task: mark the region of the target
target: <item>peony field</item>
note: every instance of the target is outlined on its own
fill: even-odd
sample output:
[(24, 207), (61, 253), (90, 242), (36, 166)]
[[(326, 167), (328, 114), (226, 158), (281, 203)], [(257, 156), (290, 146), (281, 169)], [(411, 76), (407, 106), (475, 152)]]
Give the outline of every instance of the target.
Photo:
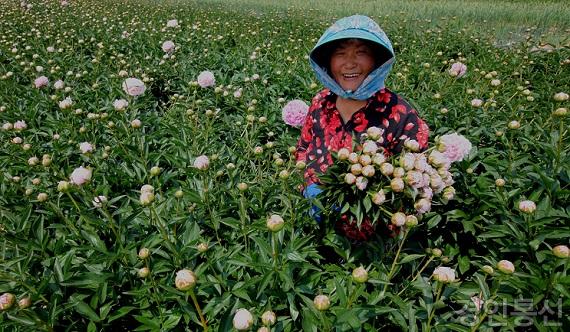
[[(563, 1), (370, 1), (340, 3), (335, 1), (193, 0), (1, 0), (0, 15), (0, 331), (428, 331), (570, 331), (570, 98), (570, 11)], [(385, 85), (407, 99), (427, 125), (428, 147), (421, 150), (417, 141), (407, 139), (400, 154), (383, 154), (384, 130), (372, 126), (351, 147), (333, 151), (334, 164), (319, 176), (321, 193), (313, 198), (304, 198), (306, 161), (297, 159), (299, 139), (313, 99), (323, 88), (309, 64), (309, 54), (325, 30), (339, 18), (355, 14), (367, 15), (378, 23), (392, 41), (396, 59)]]

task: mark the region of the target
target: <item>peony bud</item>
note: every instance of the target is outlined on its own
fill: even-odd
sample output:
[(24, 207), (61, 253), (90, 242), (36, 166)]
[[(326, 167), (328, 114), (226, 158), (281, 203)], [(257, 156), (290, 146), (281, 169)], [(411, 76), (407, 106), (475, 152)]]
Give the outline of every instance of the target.
[(345, 160), (349, 158), (350, 152), (349, 150), (345, 148), (340, 148), (342, 149), (338, 150), (337, 156), (339, 160)]
[(208, 245), (209, 244), (205, 242), (201, 242), (201, 243), (197, 245), (197, 248), (198, 252), (203, 253), (207, 251), (209, 247)]
[(405, 214), (401, 212), (397, 212), (392, 215), (391, 220), (392, 225), (399, 227), (403, 226), (405, 224), (406, 220), (406, 216)]
[(175, 192), (175, 197), (178, 198), (182, 198), (184, 194), (183, 190), (180, 190), (180, 189)]
[(373, 195), (372, 200), (374, 204), (379, 205), (380, 205), (385, 202), (386, 199), (385, 194), (383, 190), (381, 190), (379, 191)]
[(567, 115), (568, 113), (568, 112), (567, 108), (557, 108), (553, 113), (553, 115), (559, 117), (563, 117)]
[(267, 310), (269, 311), (265, 311), (262, 315), (261, 318), (263, 325), (267, 326), (271, 326), (275, 324), (276, 320), (276, 315), (273, 311)]
[(141, 205), (146, 206), (150, 205), (154, 200), (155, 198), (154, 194), (151, 192), (142, 192), (140, 196), (140, 201)]
[(140, 278), (146, 278), (150, 273), (150, 271), (148, 267), (142, 267), (144, 268), (140, 268), (137, 273)]
[(201, 155), (194, 160), (193, 167), (194, 167), (200, 170), (204, 170), (208, 169), (209, 165), (209, 158), (205, 155)]
[(411, 228), (417, 226), (418, 222), (418, 218), (412, 215), (407, 215), (409, 216), (406, 216), (405, 226), (408, 228)]
[(244, 331), (250, 329), (253, 324), (253, 317), (251, 313), (246, 309), (241, 308), (243, 309), (238, 309), (235, 314), (233, 320), (233, 325), (236, 330), (240, 331)]
[(360, 164), (353, 164), (350, 169), (352, 174), (358, 176), (356, 175), (360, 175), (362, 171), (362, 165)]
[(346, 183), (350, 185), (354, 184), (356, 181), (356, 176), (351, 173), (347, 173), (344, 178), (345, 182)]
[(382, 164), (381, 163), (380, 169), (381, 173), (386, 176), (388, 176), (392, 175), (394, 170), (394, 166), (391, 164), (387, 162), (386, 162)]
[(159, 175), (161, 171), (160, 167), (156, 166), (155, 166), (151, 168), (150, 172), (151, 176), (155, 176)]
[(513, 120), (508, 123), (508, 128), (514, 130), (519, 129), (520, 127), (520, 123), (517, 121), (515, 120)]
[(2, 311), (10, 309), (13, 305), (15, 301), (15, 297), (13, 294), (9, 293), (5, 293), (0, 296), (0, 311)]
[(238, 183), (237, 187), (239, 191), (243, 192), (247, 190), (248, 189), (248, 185), (246, 183), (240, 182), (242, 183)]
[(148, 248), (143, 247), (143, 248), (140, 249), (138, 253), (138, 257), (143, 260), (148, 258), (150, 256), (150, 252)]
[(48, 197), (47, 193), (39, 193), (37, 196), (37, 200), (40, 202), (45, 202), (48, 198)]
[(363, 166), (366, 166), (371, 164), (372, 162), (372, 157), (371, 159), (370, 155), (360, 155), (359, 159), (359, 163)]
[(176, 275), (175, 281), (175, 285), (178, 290), (185, 291), (193, 289), (195, 287), (197, 280), (196, 275), (191, 270), (185, 269), (181, 269), (183, 270), (178, 271)]
[(368, 184), (368, 179), (365, 178), (361, 176), (360, 176), (356, 178), (355, 184), (358, 189), (363, 191), (364, 190), (365, 190)]
[(553, 98), (555, 101), (560, 102), (567, 101), (569, 99), (569, 95), (568, 94), (563, 92), (558, 92), (560, 93), (556, 93)]
[(328, 296), (324, 295), (317, 295), (314, 299), (313, 303), (314, 303), (316, 309), (320, 311), (326, 311), (330, 306), (330, 300)]
[(438, 248), (434, 248), (431, 250), (431, 254), (435, 257), (441, 257), (442, 253), (442, 250)]
[(358, 283), (365, 283), (368, 279), (368, 273), (366, 269), (364, 267), (360, 266), (360, 267), (355, 268), (352, 273), (353, 280)]
[(378, 153), (374, 155), (373, 160), (374, 165), (379, 166), (386, 162), (386, 158), (383, 153)]
[(513, 263), (507, 260), (502, 260), (498, 262), (497, 267), (499, 270), (500, 271), (506, 274), (512, 274), (515, 270)]
[(391, 189), (395, 192), (402, 192), (404, 189), (404, 180), (403, 182), (402, 178), (394, 178), (390, 181), (390, 185)]
[(60, 192), (67, 192), (70, 188), (70, 183), (66, 181), (59, 181), (58, 183), (57, 190)]
[(362, 175), (366, 177), (370, 177), (374, 176), (375, 172), (374, 166), (370, 165), (368, 165), (362, 168)]
[(297, 170), (302, 170), (306, 168), (306, 163), (303, 161), (297, 161), (295, 166)]
[(452, 269), (448, 267), (438, 267), (433, 271), (432, 276), (435, 280), (444, 283), (449, 283), (455, 281), (455, 270)]
[(552, 252), (556, 257), (561, 258), (566, 258), (570, 257), (570, 249), (565, 245), (558, 245), (552, 249)]
[(277, 232), (281, 230), (284, 226), (284, 221), (282, 217), (276, 214), (274, 214), (267, 218), (266, 225), (269, 230), (273, 232)]
[(495, 180), (495, 185), (498, 187), (503, 187), (505, 184), (506, 183), (504, 179), (500, 178)]
[(24, 297), (18, 301), (18, 305), (19, 309), (25, 309), (31, 306), (32, 304), (31, 298), (29, 297)]
[(493, 275), (494, 274), (494, 270), (493, 267), (492, 267), (488, 265), (483, 265), (485, 266), (482, 266), (481, 270), (490, 275)]
[(520, 201), (518, 207), (520, 211), (525, 213), (528, 214), (532, 214), (536, 209), (536, 205), (533, 201), (527, 200), (522, 200), (524, 201)]
[(395, 178), (402, 178), (405, 174), (405, 170), (401, 167), (396, 167), (393, 172), (392, 176)]
[(351, 154), (350, 152), (348, 159), (351, 163), (355, 164), (359, 162), (358, 154), (354, 152), (352, 152)]

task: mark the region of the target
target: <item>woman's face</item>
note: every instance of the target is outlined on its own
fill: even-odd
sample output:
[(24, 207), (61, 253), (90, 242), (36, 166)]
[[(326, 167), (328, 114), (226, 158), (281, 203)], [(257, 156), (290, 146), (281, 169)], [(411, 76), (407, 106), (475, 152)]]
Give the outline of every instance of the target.
[(355, 91), (367, 76), (375, 68), (375, 62), (372, 50), (366, 43), (358, 39), (351, 39), (342, 42), (332, 53), (330, 61), (330, 67), (332, 76), (341, 87), (345, 90)]

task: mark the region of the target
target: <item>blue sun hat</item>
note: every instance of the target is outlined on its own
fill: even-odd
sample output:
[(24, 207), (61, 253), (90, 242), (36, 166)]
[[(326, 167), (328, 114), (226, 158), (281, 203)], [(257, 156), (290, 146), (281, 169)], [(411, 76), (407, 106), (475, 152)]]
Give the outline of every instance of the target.
[[(319, 81), (337, 95), (347, 99), (366, 100), (379, 90), (385, 87), (385, 79), (389, 73), (395, 61), (395, 57), (392, 45), (385, 32), (381, 29), (377, 23), (367, 16), (359, 15), (355, 15), (340, 19), (325, 31), (311, 52), (309, 58), (310, 64), (314, 71)], [(331, 42), (337, 41), (343, 39), (351, 39), (356, 38), (366, 40), (371, 42), (378, 47), (374, 48), (376, 53), (386, 53), (382, 56), (388, 59), (370, 73), (355, 91), (345, 90), (331, 77), (327, 69), (329, 67), (330, 55), (330, 48)], [(381, 54), (375, 54), (377, 57)]]

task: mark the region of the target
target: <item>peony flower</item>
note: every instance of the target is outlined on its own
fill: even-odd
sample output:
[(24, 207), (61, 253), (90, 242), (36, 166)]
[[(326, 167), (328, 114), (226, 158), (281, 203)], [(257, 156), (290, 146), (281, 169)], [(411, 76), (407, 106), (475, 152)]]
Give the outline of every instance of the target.
[(236, 330), (240, 331), (244, 331), (250, 329), (253, 324), (253, 318), (252, 314), (246, 309), (242, 308), (237, 310), (233, 318), (233, 325)]
[(15, 301), (15, 297), (13, 294), (9, 293), (3, 293), (0, 297), (0, 311), (2, 311), (10, 309), (13, 305)]
[(64, 82), (61, 80), (57, 80), (54, 84), (54, 88), (57, 90), (63, 89), (65, 86)]
[(359, 157), (357, 153), (353, 152), (351, 152), (348, 157), (349, 162), (353, 163), (354, 164), (359, 162)]
[(166, 26), (169, 28), (173, 28), (178, 27), (178, 21), (175, 19), (170, 19), (172, 20), (168, 20)]
[(362, 172), (362, 165), (360, 164), (352, 164), (350, 168), (351, 173), (356, 176), (360, 175)]
[(92, 152), (94, 151), (94, 147), (91, 143), (85, 142), (81, 142), (79, 146), (80, 149), (83, 154), (87, 154)]
[(66, 98), (58, 103), (60, 109), (66, 109), (71, 107), (73, 103), (73, 102), (70, 97), (66, 97)]
[(124, 92), (131, 96), (138, 96), (144, 93), (146, 89), (145, 85), (141, 80), (134, 78), (128, 78), (123, 82), (122, 87)]
[(131, 121), (131, 127), (136, 129), (141, 127), (142, 125), (142, 123), (140, 119), (135, 119)]
[(450, 161), (445, 154), (442, 153), (438, 151), (434, 150), (429, 154), (428, 158), (428, 162), (432, 165), (438, 168), (448, 169), (450, 166)]
[(473, 99), (471, 102), (471, 106), (475, 108), (478, 108), (482, 106), (483, 105), (483, 101), (480, 99)]
[(209, 165), (209, 160), (207, 156), (206, 155), (202, 155), (198, 157), (194, 160), (193, 166), (196, 168), (200, 170), (204, 170), (208, 169)]
[(300, 100), (292, 100), (285, 105), (282, 110), (282, 118), (285, 123), (291, 126), (296, 127), (301, 127), (303, 124), (308, 112), (309, 107), (304, 101)]
[(41, 88), (47, 86), (49, 82), (49, 79), (45, 76), (40, 76), (34, 80), (34, 84), (35, 88)]
[(92, 171), (89, 169), (82, 166), (80, 167), (75, 169), (70, 176), (70, 180), (72, 184), (81, 185), (91, 180), (92, 175)]
[(500, 271), (506, 274), (510, 274), (514, 273), (515, 269), (513, 263), (507, 260), (502, 260), (498, 262), (497, 267), (499, 270)]
[(123, 99), (116, 99), (113, 103), (114, 109), (118, 111), (121, 111), (125, 109), (128, 105), (129, 104), (127, 100)]
[(373, 158), (372, 161), (376, 166), (380, 166), (384, 163), (386, 162), (386, 158), (384, 154), (380, 153), (376, 153)]
[(524, 201), (520, 201), (518, 206), (519, 210), (523, 212), (528, 214), (532, 214), (536, 209), (536, 205), (533, 201), (527, 200), (522, 200)]
[(464, 64), (460, 62), (454, 62), (451, 67), (448, 71), (449, 75), (450, 75), (457, 78), (463, 77), (466, 74), (467, 70), (467, 66)]
[(463, 136), (456, 133), (452, 133), (440, 137), (437, 143), (437, 147), (438, 151), (443, 153), (446, 158), (451, 162), (461, 161), (468, 155), (472, 147), (472, 143)]
[(353, 280), (358, 283), (365, 283), (368, 279), (368, 273), (366, 269), (364, 267), (360, 266), (360, 267), (355, 268), (352, 273)]
[(455, 270), (452, 269), (448, 267), (438, 267), (433, 271), (432, 276), (435, 280), (444, 283), (449, 283), (455, 281)]
[(92, 203), (95, 208), (101, 208), (108, 200), (106, 196), (105, 196), (102, 195), (94, 197)]
[(175, 284), (175, 285), (178, 290), (185, 291), (193, 289), (195, 287), (197, 280), (197, 278), (193, 271), (186, 269), (182, 269), (176, 273)]
[(417, 188), (424, 187), (424, 185), (425, 187), (423, 174), (417, 171), (411, 171), (407, 172), (405, 179), (406, 179), (406, 183), (410, 186), (417, 189)]
[(557, 245), (559, 246), (555, 246), (552, 250), (552, 252), (556, 257), (561, 258), (566, 258), (570, 257), (570, 249), (565, 245)]
[(415, 154), (411, 153), (404, 153), (404, 154), (400, 156), (399, 161), (400, 166), (405, 170), (408, 171), (413, 169), (416, 159)]
[(13, 125), (13, 129), (16, 131), (21, 131), (26, 129), (27, 127), (27, 126), (26, 122), (22, 120), (17, 120)]
[(371, 164), (372, 163), (372, 159), (369, 155), (361, 154), (358, 159), (360, 164), (363, 166), (366, 166)]
[(375, 170), (373, 166), (371, 165), (367, 165), (362, 168), (362, 175), (366, 177), (370, 177), (374, 176), (375, 172)]
[(383, 175), (388, 176), (392, 175), (394, 170), (394, 166), (391, 164), (387, 162), (380, 164), (380, 170)]
[(165, 41), (162, 45), (162, 50), (166, 53), (172, 53), (175, 49), (175, 43), (169, 40), (167, 41)]
[(283, 228), (284, 226), (284, 221), (282, 217), (276, 214), (274, 214), (267, 218), (266, 225), (269, 230), (273, 232), (277, 232)]
[(347, 173), (344, 179), (346, 184), (352, 185), (353, 184), (356, 182), (356, 177), (355, 175), (351, 173)]
[(205, 88), (210, 87), (215, 85), (215, 78), (213, 73), (209, 71), (202, 71), (199, 75), (197, 79), (197, 81), (200, 87)]
[(262, 315), (261, 318), (263, 325), (267, 326), (271, 326), (275, 324), (276, 320), (276, 315), (273, 311), (267, 310), (269, 311), (265, 311)]
[(324, 295), (317, 295), (314, 299), (313, 303), (314, 303), (316, 309), (320, 311), (326, 311), (330, 306), (330, 300), (328, 296)]
[(508, 123), (508, 128), (514, 130), (519, 129), (520, 127), (520, 122), (516, 120), (513, 120)]
[(151, 185), (145, 184), (147, 185), (143, 185), (140, 190), (141, 193), (154, 193), (154, 187)]

